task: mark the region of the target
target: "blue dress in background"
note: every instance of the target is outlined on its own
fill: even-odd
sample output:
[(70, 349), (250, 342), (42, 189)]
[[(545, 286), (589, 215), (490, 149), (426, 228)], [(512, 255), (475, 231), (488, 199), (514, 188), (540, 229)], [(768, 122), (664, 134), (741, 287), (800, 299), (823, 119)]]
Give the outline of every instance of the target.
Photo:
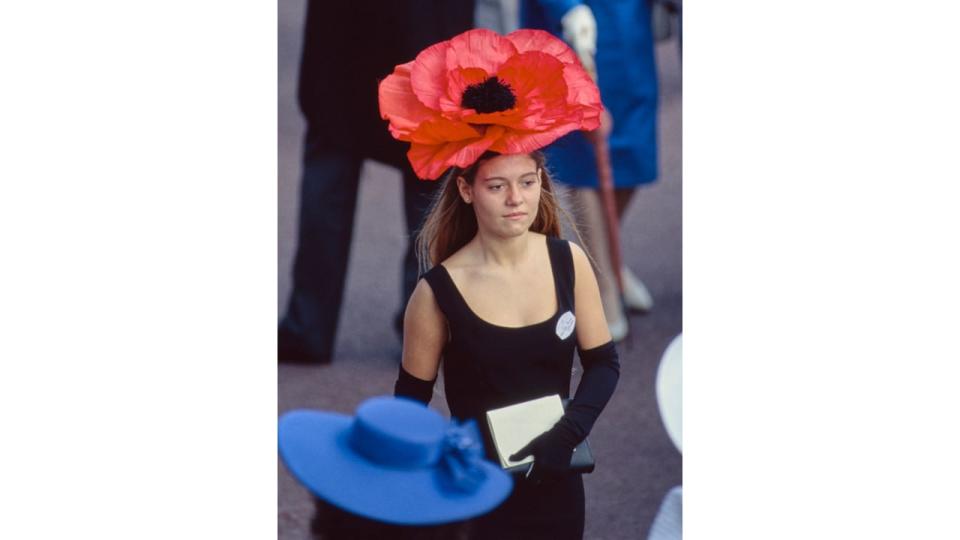
[[(591, 8), (597, 21), (597, 47), (596, 62), (602, 101), (614, 119), (614, 128), (609, 140), (615, 187), (631, 187), (654, 182), (658, 175), (657, 132), (658, 85), (654, 54), (650, 2), (645, 0), (522, 0), (521, 25), (526, 28), (541, 28), (562, 38), (560, 19), (568, 10), (581, 3)], [(592, 145), (581, 132), (574, 132), (556, 141), (545, 149), (548, 166), (558, 181), (573, 187), (598, 187), (598, 179)]]

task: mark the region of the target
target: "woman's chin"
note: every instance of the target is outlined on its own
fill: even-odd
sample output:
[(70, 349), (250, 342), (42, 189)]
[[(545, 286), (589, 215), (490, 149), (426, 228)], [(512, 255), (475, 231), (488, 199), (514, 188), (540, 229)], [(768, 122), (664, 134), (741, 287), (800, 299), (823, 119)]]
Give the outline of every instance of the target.
[(531, 227), (532, 223), (517, 222), (515, 223), (508, 223), (503, 229), (503, 235), (509, 237), (514, 237), (521, 236), (527, 233)]
[(500, 220), (486, 226), (481, 226), (481, 229), (487, 234), (498, 237), (505, 238), (511, 238), (521, 236), (529, 231), (533, 224), (533, 220)]

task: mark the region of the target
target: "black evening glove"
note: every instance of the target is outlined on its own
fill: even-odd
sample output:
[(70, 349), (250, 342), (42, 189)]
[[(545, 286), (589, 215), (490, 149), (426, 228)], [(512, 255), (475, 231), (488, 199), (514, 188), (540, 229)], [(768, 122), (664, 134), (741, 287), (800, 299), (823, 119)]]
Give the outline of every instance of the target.
[(399, 369), (398, 378), (395, 384), (394, 397), (403, 397), (415, 400), (427, 405), (432, 397), (434, 385), (436, 381), (436, 378), (431, 381), (422, 380), (408, 373), (401, 364)]
[(584, 372), (573, 399), (568, 405), (561, 421), (570, 430), (575, 441), (574, 447), (585, 439), (616, 388), (619, 377), (620, 366), (615, 344), (611, 341), (589, 350), (578, 350)]
[(554, 427), (538, 436), (510, 457), (511, 462), (521, 460), (530, 455), (534, 456), (534, 462), (526, 477), (535, 483), (557, 478), (564, 475), (568, 472), (571, 459), (574, 449), (578, 443), (573, 430), (561, 419)]
[(537, 482), (562, 474), (568, 470), (574, 448), (586, 438), (597, 418), (611, 397), (619, 379), (619, 364), (618, 355), (614, 343), (611, 341), (592, 349), (584, 350), (578, 349), (584, 372), (574, 398), (568, 405), (563, 416), (551, 429), (535, 438), (523, 448), (509, 458), (514, 461), (533, 455), (535, 459), (533, 467), (527, 476)]

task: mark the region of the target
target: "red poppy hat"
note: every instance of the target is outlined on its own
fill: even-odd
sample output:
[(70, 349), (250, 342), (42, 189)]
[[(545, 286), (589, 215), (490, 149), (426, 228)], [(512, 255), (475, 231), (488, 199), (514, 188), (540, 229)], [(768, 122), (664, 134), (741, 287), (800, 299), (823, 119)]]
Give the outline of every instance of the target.
[(599, 90), (574, 53), (565, 43), (545, 31), (522, 29), (503, 36), (487, 29), (474, 29), (424, 49), (413, 61), (399, 65), (379, 84), (379, 105), (382, 118), (389, 121), (389, 131), (394, 138), (412, 143), (407, 156), (416, 174), (422, 179), (437, 179), (451, 166), (469, 167), (486, 151), (508, 154), (530, 153), (575, 130), (593, 130), (599, 127), (602, 108)]

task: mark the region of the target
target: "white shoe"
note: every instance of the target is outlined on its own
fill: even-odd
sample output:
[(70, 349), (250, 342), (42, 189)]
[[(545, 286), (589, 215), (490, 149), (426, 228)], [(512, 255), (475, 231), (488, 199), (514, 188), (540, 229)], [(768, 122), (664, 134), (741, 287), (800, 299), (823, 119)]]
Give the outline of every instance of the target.
[(608, 324), (608, 326), (611, 336), (612, 341), (617, 342), (623, 341), (628, 334), (628, 325), (626, 317), (622, 317), (618, 320)]
[(623, 292), (624, 304), (629, 309), (644, 312), (650, 311), (654, 304), (653, 298), (644, 284), (628, 268), (624, 266), (621, 271), (624, 290)]

